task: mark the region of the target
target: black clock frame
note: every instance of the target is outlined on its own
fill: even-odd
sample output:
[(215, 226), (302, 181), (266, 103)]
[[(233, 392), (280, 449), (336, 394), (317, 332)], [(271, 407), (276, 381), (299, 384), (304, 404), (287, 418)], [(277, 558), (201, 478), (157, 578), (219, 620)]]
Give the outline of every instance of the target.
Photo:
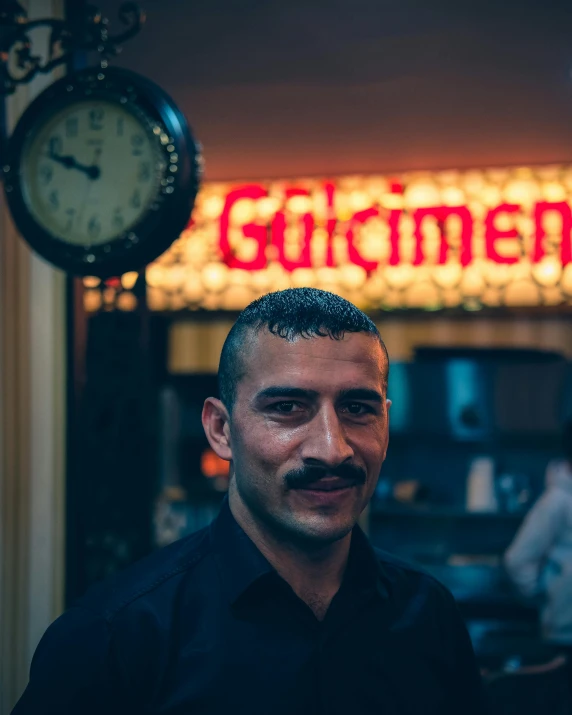
[[(3, 167), (5, 195), (16, 226), (24, 238), (39, 255), (57, 267), (73, 275), (106, 278), (132, 270), (139, 270), (162, 254), (178, 237), (189, 221), (202, 175), (202, 159), (199, 145), (194, 138), (184, 116), (170, 96), (153, 82), (133, 72), (119, 68), (90, 68), (58, 80), (35, 99), (24, 112), (9, 141), (6, 161)], [(160, 148), (165, 166), (165, 172), (156, 196), (146, 212), (136, 224), (106, 243), (88, 246), (71, 245), (54, 236), (39, 224), (28, 208), (23, 189), (21, 168), (25, 150), (36, 129), (50, 116), (75, 102), (98, 99), (117, 103), (143, 121), (150, 135)]]

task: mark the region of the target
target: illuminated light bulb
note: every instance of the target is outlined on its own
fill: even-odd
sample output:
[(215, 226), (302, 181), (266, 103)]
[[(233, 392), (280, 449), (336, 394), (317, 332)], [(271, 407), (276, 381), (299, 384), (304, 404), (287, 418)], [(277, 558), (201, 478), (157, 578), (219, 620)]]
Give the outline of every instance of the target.
[(202, 280), (205, 287), (208, 291), (217, 292), (222, 290), (227, 286), (229, 279), (229, 269), (225, 264), (212, 262), (203, 267), (201, 274)]
[(254, 222), (257, 213), (256, 206), (256, 201), (252, 199), (244, 198), (235, 202), (231, 208), (229, 217), (231, 225), (238, 226), (242, 226)]
[(123, 291), (117, 298), (116, 304), (119, 310), (126, 312), (130, 312), (134, 311), (137, 307), (138, 302), (136, 296), (130, 291)]
[(530, 280), (520, 280), (509, 283), (506, 287), (504, 293), (504, 302), (507, 306), (514, 307), (524, 307), (538, 305), (541, 297), (539, 288)]
[(572, 263), (570, 263), (564, 268), (560, 282), (560, 288), (568, 297), (572, 297)]
[(279, 291), (288, 289), (292, 287), (290, 275), (286, 272), (281, 276), (274, 282), (273, 282), (271, 290), (274, 291)]
[(275, 197), (263, 197), (256, 202), (256, 209), (259, 219), (265, 222), (267, 222), (271, 220), (280, 208), (281, 202)]
[(518, 180), (524, 180), (533, 178), (534, 174), (533, 170), (529, 167), (518, 167), (512, 170), (513, 177)]
[(562, 180), (563, 183), (566, 187), (568, 191), (572, 191), (572, 169), (568, 169), (568, 170), (564, 172)]
[(466, 297), (479, 297), (484, 291), (486, 287), (485, 280), (481, 271), (478, 266), (468, 266), (463, 272), (461, 283), (461, 288), (462, 294)]
[(540, 167), (536, 168), (536, 173), (541, 180), (548, 182), (557, 181), (561, 172), (561, 167), (557, 165), (552, 165), (548, 166)]
[(514, 180), (508, 183), (504, 190), (503, 195), (506, 202), (509, 203), (519, 204), (525, 206), (529, 206), (538, 200), (540, 192), (538, 185), (533, 179), (527, 180), (523, 179), (521, 180)]
[(83, 297), (83, 303), (85, 311), (89, 313), (97, 312), (101, 308), (102, 304), (102, 296), (100, 290), (95, 290), (89, 289), (84, 292)]
[(251, 277), (250, 272), (243, 269), (234, 268), (229, 270), (229, 285), (234, 285), (249, 286), (251, 283)]
[(272, 285), (277, 281), (282, 279), (287, 272), (285, 268), (278, 262), (274, 262), (269, 264), (266, 270)]
[(440, 303), (440, 295), (438, 289), (434, 284), (427, 282), (416, 282), (407, 289), (405, 295), (405, 302), (408, 308), (436, 308)]
[(522, 215), (517, 215), (515, 225), (520, 235), (526, 236), (530, 236), (534, 233), (535, 229), (534, 222), (530, 216)]
[(204, 294), (205, 290), (201, 280), (200, 274), (196, 271), (190, 270), (186, 272), (185, 280), (182, 289), (182, 293), (187, 302), (192, 303), (199, 303)]
[(520, 280), (529, 279), (531, 275), (531, 265), (529, 259), (521, 259), (519, 262), (510, 266), (511, 276), (511, 280)]
[(415, 269), (413, 266), (406, 264), (395, 266), (389, 266), (385, 268), (384, 277), (390, 287), (396, 289), (401, 289), (406, 287), (412, 283), (415, 278)]
[(110, 306), (114, 304), (117, 293), (113, 287), (107, 287), (102, 291), (102, 295), (103, 305)]
[(271, 291), (271, 283), (270, 278), (266, 269), (259, 270), (253, 271), (250, 274), (250, 284), (253, 290), (254, 290), (258, 293), (265, 293)]
[(481, 302), (485, 305), (490, 307), (494, 307), (502, 305), (502, 293), (498, 288), (488, 287), (483, 293), (481, 297)]
[(165, 270), (163, 280), (163, 287), (167, 290), (173, 292), (181, 288), (185, 280), (185, 269), (181, 264), (176, 264)]
[(389, 233), (389, 227), (381, 225), (379, 229), (370, 228), (366, 231), (362, 231), (359, 243), (359, 251), (365, 260), (380, 261), (387, 258), (390, 252)]
[(220, 196), (215, 195), (205, 198), (201, 205), (202, 213), (207, 219), (214, 220), (218, 219), (221, 215), (224, 208), (224, 199)]
[(270, 264), (266, 269), (269, 278), (271, 291), (277, 291), (286, 289), (291, 287), (291, 280), (289, 272), (279, 263), (275, 262)]
[(334, 195), (334, 212), (336, 217), (341, 220), (347, 220), (351, 217), (353, 213), (349, 204), (349, 194), (341, 189), (339, 185)]
[(139, 275), (137, 271), (132, 271), (126, 273), (121, 276), (121, 283), (123, 288), (128, 291), (132, 290), (136, 283)]
[(426, 216), (421, 225), (421, 233), (423, 237), (426, 241), (436, 241), (439, 243), (441, 239), (441, 231), (438, 224), (436, 217), (432, 216)]
[(151, 287), (156, 287), (163, 286), (165, 282), (165, 273), (166, 269), (161, 265), (154, 263), (146, 269), (145, 277), (147, 285)]
[(311, 259), (311, 263), (317, 268), (324, 266), (326, 262), (326, 241), (322, 241), (317, 239), (312, 239), (310, 251)]
[(383, 195), (389, 191), (388, 181), (383, 177), (374, 177), (367, 178), (364, 188), (368, 195), (369, 195), (370, 201), (375, 200), (379, 200)]
[(400, 194), (385, 193), (380, 198), (380, 204), (385, 208), (391, 210), (395, 210), (402, 209), (404, 205), (404, 197)]
[(367, 281), (363, 290), (364, 296), (373, 303), (376, 304), (380, 302), (386, 293), (387, 287), (386, 283), (381, 275), (377, 274), (373, 274)]
[(463, 299), (462, 294), (460, 290), (456, 288), (450, 288), (444, 290), (442, 294), (442, 300), (444, 306), (450, 308), (455, 307), (461, 305)]
[(310, 196), (293, 196), (287, 200), (286, 205), (287, 209), (291, 211), (296, 214), (300, 214), (301, 215), (312, 211), (313, 204), (312, 200)]
[(167, 306), (168, 310), (173, 311), (180, 311), (186, 309), (187, 305), (186, 300), (184, 296), (181, 292), (177, 292), (168, 295), (168, 302)]
[(312, 211), (315, 221), (324, 221), (327, 217), (329, 210), (327, 198), (325, 191), (321, 190), (314, 192), (312, 196)]
[(435, 177), (438, 183), (442, 186), (451, 186), (458, 185), (460, 178), (459, 172), (452, 170), (438, 172)]
[(201, 305), (204, 309), (209, 310), (217, 310), (221, 308), (221, 293), (214, 293), (208, 292), (204, 294)]
[(85, 288), (95, 288), (99, 286), (101, 282), (101, 279), (96, 277), (90, 276), (85, 276), (82, 281)]
[(291, 279), (293, 287), (315, 287), (318, 281), (315, 270), (308, 268), (298, 268), (291, 272)]
[(382, 305), (384, 310), (389, 310), (398, 309), (404, 307), (404, 296), (403, 291), (395, 290), (388, 290), (384, 296)]
[(211, 252), (206, 244), (198, 241), (194, 241), (188, 243), (185, 247), (183, 256), (182, 257), (182, 261), (187, 265), (194, 267), (203, 266), (209, 259)]
[(150, 311), (161, 312), (167, 309), (168, 303), (167, 293), (162, 288), (156, 287), (148, 287), (147, 292), (147, 305)]
[(448, 186), (443, 188), (441, 192), (442, 200), (443, 205), (448, 206), (460, 206), (466, 204), (466, 197), (464, 192), (460, 189), (456, 187), (452, 186)]
[[(494, 227), (500, 231), (508, 231), (513, 229), (515, 225), (515, 215), (506, 213), (500, 213), (495, 219)], [(501, 238), (496, 240), (502, 240)]]
[(492, 208), (497, 206), (502, 203), (502, 198), (500, 189), (496, 186), (486, 185), (488, 186), (484, 187), (481, 193), (481, 200), (488, 208)]
[(255, 259), (260, 249), (258, 241), (241, 238), (234, 247), (235, 257), (242, 261), (249, 262)]
[(440, 191), (434, 183), (426, 182), (414, 182), (407, 187), (404, 194), (404, 203), (407, 208), (416, 208), (438, 206), (441, 202)]
[(492, 183), (499, 184), (505, 182), (509, 178), (510, 174), (508, 169), (490, 169), (485, 172), (487, 176)]
[(484, 274), (486, 282), (490, 285), (496, 287), (501, 287), (507, 284), (511, 279), (511, 275), (510, 266), (505, 264), (499, 264), (489, 261), (484, 268)]
[(404, 214), (400, 216), (399, 223), (399, 231), (400, 237), (403, 235), (409, 235), (413, 236), (415, 229), (415, 222), (411, 214)]
[(463, 270), (460, 264), (451, 263), (443, 265), (437, 265), (432, 268), (432, 277), (435, 283), (442, 288), (448, 289), (457, 286), (463, 277)]
[(403, 264), (411, 263), (414, 259), (416, 248), (416, 239), (411, 235), (407, 234), (403, 234), (400, 236), (399, 247), (399, 251), (400, 259)]
[(559, 211), (553, 210), (547, 210), (542, 217), (542, 223), (546, 233), (550, 236), (560, 236), (562, 232), (562, 217)]
[(552, 202), (559, 202), (567, 200), (567, 193), (565, 187), (561, 183), (557, 182), (549, 182), (542, 185), (542, 192), (543, 196), (547, 201)]
[(548, 287), (542, 288), (541, 292), (542, 296), (542, 301), (544, 305), (554, 306), (561, 305), (565, 300), (564, 296), (561, 291), (557, 286)]
[(463, 175), (461, 180), (461, 184), (467, 194), (472, 196), (481, 194), (486, 184), (485, 176), (480, 172), (474, 171), (470, 171)]
[(340, 282), (343, 287), (349, 290), (355, 290), (362, 287), (366, 281), (367, 277), (367, 273), (363, 267), (351, 264), (346, 264), (339, 269), (340, 277)]
[(339, 282), (339, 270), (335, 268), (329, 267), (320, 267), (316, 272), (316, 277), (321, 288), (324, 285), (330, 285), (337, 286)]
[(352, 211), (356, 212), (364, 210), (371, 207), (372, 204), (370, 196), (366, 192), (354, 190), (350, 193), (349, 200), (349, 205)]

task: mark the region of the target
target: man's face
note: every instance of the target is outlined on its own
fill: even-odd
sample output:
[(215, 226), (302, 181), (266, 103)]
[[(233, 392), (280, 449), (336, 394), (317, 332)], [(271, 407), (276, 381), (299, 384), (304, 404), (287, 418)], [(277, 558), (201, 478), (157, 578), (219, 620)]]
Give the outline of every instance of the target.
[(231, 486), (231, 504), (275, 533), (287, 539), (327, 543), (340, 539), (350, 531), (373, 494), (388, 445), (388, 408), (384, 380), (387, 369), (386, 359), (378, 340), (365, 333), (347, 333), (341, 341), (327, 337), (299, 338), (292, 343), (263, 329), (248, 342), (241, 359), (244, 373), (239, 383), (230, 421), (229, 440), (232, 473), (235, 484)]

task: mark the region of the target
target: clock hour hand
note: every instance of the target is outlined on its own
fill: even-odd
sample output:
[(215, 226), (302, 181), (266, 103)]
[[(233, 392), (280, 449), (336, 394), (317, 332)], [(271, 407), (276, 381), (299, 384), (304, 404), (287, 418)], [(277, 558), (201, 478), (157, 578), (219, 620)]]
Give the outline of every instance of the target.
[(50, 159), (70, 169), (76, 169), (86, 174), (92, 180), (99, 178), (101, 172), (99, 166), (94, 165), (87, 166), (78, 162), (74, 156), (68, 155), (58, 155), (52, 152), (48, 155)]

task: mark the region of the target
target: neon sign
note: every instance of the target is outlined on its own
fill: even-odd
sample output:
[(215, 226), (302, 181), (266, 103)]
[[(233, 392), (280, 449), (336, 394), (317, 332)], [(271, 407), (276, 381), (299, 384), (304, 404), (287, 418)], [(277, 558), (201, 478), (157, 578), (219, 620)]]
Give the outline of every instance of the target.
[(197, 198), (191, 224), (167, 252), (147, 269), (148, 299), (152, 310), (212, 309), (239, 310), (262, 293), (294, 286), (314, 286), (337, 292), (365, 309), (442, 308), (462, 306), (470, 310), (488, 306), (554, 306), (572, 303), (572, 166), (551, 166), (453, 172), (413, 172), (395, 176), (354, 176), (328, 180), (246, 182), (239, 184), (207, 183)]

